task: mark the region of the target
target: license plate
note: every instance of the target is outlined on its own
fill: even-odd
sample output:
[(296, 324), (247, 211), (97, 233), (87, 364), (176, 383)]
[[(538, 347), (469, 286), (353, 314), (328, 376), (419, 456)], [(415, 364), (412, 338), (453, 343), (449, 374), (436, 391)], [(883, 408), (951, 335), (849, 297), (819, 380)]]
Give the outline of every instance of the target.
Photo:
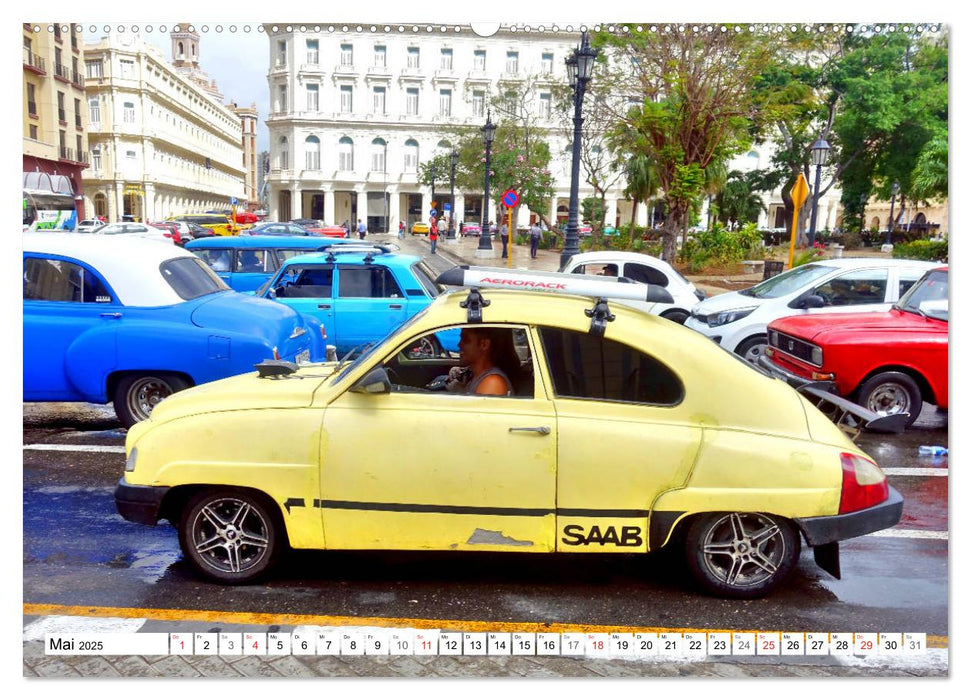
[(310, 353), (309, 349), (301, 352), (297, 354), (295, 360), (297, 364), (304, 364), (310, 362)]

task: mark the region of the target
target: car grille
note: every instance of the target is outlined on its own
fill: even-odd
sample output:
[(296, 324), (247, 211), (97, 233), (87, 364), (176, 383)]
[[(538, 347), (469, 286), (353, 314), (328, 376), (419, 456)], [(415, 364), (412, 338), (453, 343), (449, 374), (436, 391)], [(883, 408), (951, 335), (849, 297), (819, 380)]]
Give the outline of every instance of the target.
[(815, 366), (819, 366), (813, 360), (813, 351), (816, 346), (798, 338), (776, 331), (769, 331), (769, 345), (773, 347), (777, 348), (783, 352)]

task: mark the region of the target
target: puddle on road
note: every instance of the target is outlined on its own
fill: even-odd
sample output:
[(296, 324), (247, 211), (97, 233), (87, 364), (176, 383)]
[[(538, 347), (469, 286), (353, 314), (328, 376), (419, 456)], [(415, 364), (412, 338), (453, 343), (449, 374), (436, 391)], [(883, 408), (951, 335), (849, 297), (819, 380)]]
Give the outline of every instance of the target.
[(165, 575), (170, 567), (181, 558), (180, 552), (167, 548), (160, 547), (156, 549), (142, 550), (130, 550), (119, 552), (104, 563), (110, 568), (123, 569), (128, 569), (136, 573), (141, 580), (147, 583), (156, 583)]
[(839, 580), (819, 580), (817, 584), (827, 589), (842, 603), (878, 608), (890, 608), (900, 609), (925, 607), (929, 601), (942, 601), (946, 606), (947, 596), (947, 582), (935, 582), (918, 579), (903, 579), (880, 577), (863, 577), (856, 575)]

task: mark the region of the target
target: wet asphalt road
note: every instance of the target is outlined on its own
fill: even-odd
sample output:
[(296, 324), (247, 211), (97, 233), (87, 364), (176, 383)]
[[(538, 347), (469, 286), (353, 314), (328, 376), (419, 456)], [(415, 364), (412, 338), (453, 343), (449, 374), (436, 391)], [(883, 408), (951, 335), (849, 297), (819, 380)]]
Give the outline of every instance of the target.
[[(692, 591), (681, 557), (673, 551), (641, 556), (430, 553), (292, 552), (267, 583), (230, 588), (204, 582), (182, 561), (175, 530), (166, 524), (151, 528), (124, 521), (115, 511), (112, 491), (125, 466), (122, 453), (58, 452), (26, 449), (23, 464), (24, 603), (95, 606), (500, 622), (541, 622), (712, 630), (762, 630), (948, 633), (948, 543), (946, 539), (868, 536), (844, 543), (841, 549), (842, 580), (834, 579), (814, 565), (811, 550), (804, 549), (797, 572), (782, 589), (766, 599), (748, 602), (717, 600)], [(124, 445), (124, 434), (110, 408), (79, 404), (24, 404), (24, 444)], [(864, 435), (857, 442), (885, 468), (947, 467), (947, 459), (917, 459), (918, 444), (947, 444), (947, 415), (926, 404), (920, 420), (903, 436)], [(906, 501), (903, 519), (895, 530), (922, 533), (947, 533), (948, 477), (907, 475), (889, 477)]]

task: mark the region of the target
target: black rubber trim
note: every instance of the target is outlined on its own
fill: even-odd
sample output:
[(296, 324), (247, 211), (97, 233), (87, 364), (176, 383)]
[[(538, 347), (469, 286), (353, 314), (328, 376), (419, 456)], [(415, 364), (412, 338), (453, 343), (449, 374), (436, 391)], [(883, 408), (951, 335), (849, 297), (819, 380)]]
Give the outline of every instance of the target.
[(169, 487), (138, 486), (127, 484), (123, 477), (118, 483), (114, 493), (116, 508), (118, 512), (124, 519), (142, 524), (151, 525), (157, 524), (159, 517), (159, 512), (162, 501), (170, 489)]
[(840, 515), (805, 518), (795, 518), (794, 522), (798, 525), (808, 544), (814, 547), (855, 537), (892, 527), (901, 520), (903, 508), (903, 497), (891, 486), (888, 499), (883, 503), (857, 512)]
[(649, 527), (649, 550), (653, 551), (662, 547), (677, 520), (684, 515), (685, 511), (655, 511), (651, 516)]
[[(492, 515), (515, 516), (535, 516), (540, 517), (552, 514), (562, 517), (642, 518), (647, 518), (650, 514), (648, 510), (625, 509), (587, 509), (565, 508), (560, 509), (526, 508), (507, 508), (495, 507), (428, 504), (387, 503), (344, 501), (313, 499), (312, 508), (397, 512)], [(290, 506), (305, 506), (304, 499), (290, 498), (284, 504)]]
[(620, 509), (615, 510), (593, 509), (582, 509), (565, 508), (556, 510), (557, 516), (572, 517), (606, 517), (629, 518), (647, 518), (650, 513), (648, 510)]

